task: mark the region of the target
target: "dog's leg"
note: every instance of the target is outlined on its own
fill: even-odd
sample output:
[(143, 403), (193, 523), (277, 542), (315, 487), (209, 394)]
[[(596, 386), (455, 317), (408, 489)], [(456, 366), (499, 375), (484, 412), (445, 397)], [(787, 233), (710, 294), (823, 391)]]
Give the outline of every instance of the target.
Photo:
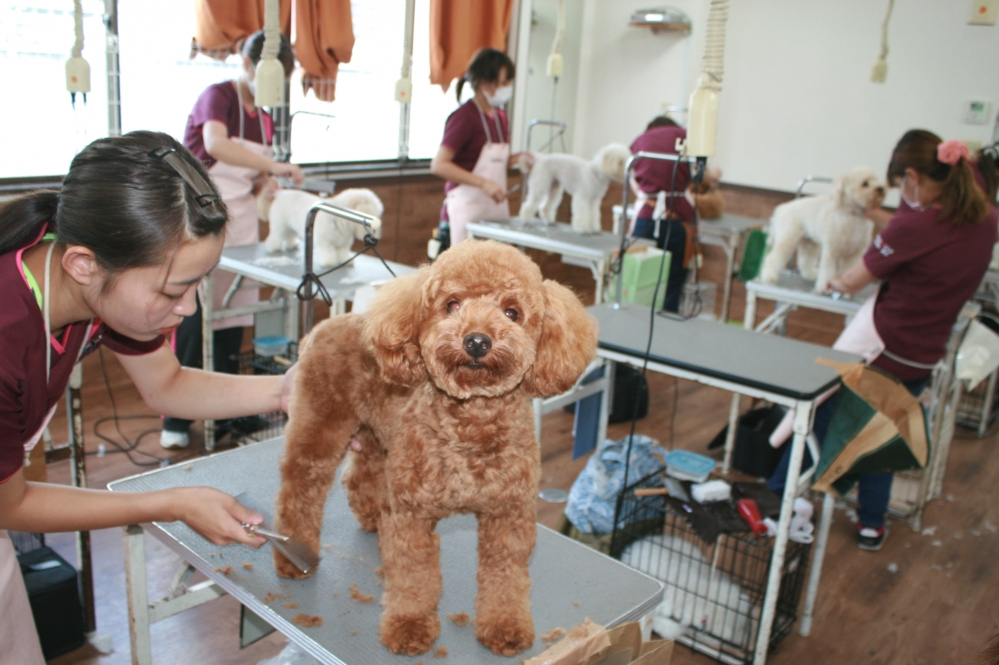
[(283, 247), (287, 231), (280, 215), (272, 215), (269, 224), (269, 234), (265, 241), (265, 247), (267, 251), (272, 253), (281, 251)]
[(363, 428), (356, 436), (363, 446), (360, 452), (353, 452), (348, 456), (341, 479), (346, 491), (348, 502), (354, 515), (363, 529), (370, 532), (377, 532), (381, 515), (388, 512), (385, 471), (385, 452), (368, 428)]
[(815, 293), (824, 293), (827, 288), (829, 280), (835, 275), (837, 262), (832, 249), (828, 243), (824, 243), (821, 248), (818, 270), (814, 290)]
[(799, 224), (793, 221), (783, 225), (773, 221), (771, 225), (770, 232), (774, 237), (772, 245), (764, 260), (760, 275), (762, 281), (768, 283), (776, 283), (780, 273), (785, 267), (803, 234)]
[(436, 519), (417, 517), (407, 512), (390, 512), (382, 515), (379, 525), (379, 544), (382, 565), (385, 575), (385, 588), (381, 602), (384, 609), (379, 625), (380, 641), (395, 654), (415, 655), (427, 652), (440, 633), (438, 603), (442, 588), (439, 551), (440, 537), (435, 533)]
[(478, 514), (478, 552), (479, 560), (475, 626), (477, 639), (496, 654), (510, 657), (531, 646), (534, 640), (534, 627), (531, 613), (528, 562), (536, 540), (536, 509), (532, 500), (531, 504), (514, 505), (500, 514)]
[(554, 181), (547, 196), (542, 214), (542, 218), (549, 223), (554, 223), (556, 220), (557, 210), (563, 198), (564, 191), (561, 185), (556, 181)]
[[(276, 504), (276, 527), (279, 532), (304, 542), (315, 552), (319, 552), (324, 504), (336, 471), (348, 448), (351, 435), (358, 428), (359, 422), (346, 400), (332, 398), (324, 393), (321, 399), (313, 399), (305, 392), (292, 400), (292, 407), (286, 433), (285, 449), (281, 465), (281, 485)], [(281, 576), (296, 578), (306, 577), (275, 549), (274, 554), (276, 572)], [(317, 366), (313, 363), (300, 367), (299, 372), (308, 372)]]

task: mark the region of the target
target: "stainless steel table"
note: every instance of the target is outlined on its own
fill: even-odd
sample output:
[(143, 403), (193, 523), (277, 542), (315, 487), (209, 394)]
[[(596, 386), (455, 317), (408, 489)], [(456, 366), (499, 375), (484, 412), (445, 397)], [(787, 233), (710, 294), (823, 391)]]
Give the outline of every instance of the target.
[[(237, 278), (227, 294), (221, 310), (214, 310), (212, 297), (202, 297), (202, 366), (209, 369), (213, 367), (213, 344), (212, 325), (214, 321), (231, 317), (277, 310), (284, 310), (285, 336), (292, 340), (299, 340), (300, 318), (312, 319), (301, 315), (302, 307), (312, 309), (313, 300), (298, 302), (296, 293), (304, 272), (304, 258), (301, 246), (293, 252), (269, 253), (262, 242), (252, 245), (227, 247), (223, 250), (217, 269), (236, 274)], [(376, 285), (394, 278), (378, 257), (360, 254), (348, 265), (322, 277), (321, 281), (333, 300), (331, 315), (345, 312), (345, 303), (352, 300), (357, 289), (362, 286)], [(252, 280), (250, 287), (272, 286), (278, 289), (270, 300), (236, 308), (228, 308), (230, 297), (243, 286), (246, 279)], [(215, 450), (214, 421), (205, 421), (205, 446), (208, 451)], [(386, 262), (396, 276), (411, 273), (415, 268), (392, 262)], [(203, 293), (211, 295), (213, 278), (211, 272), (204, 278)], [(322, 272), (326, 266), (315, 266), (315, 272)]]
[[(126, 557), (133, 664), (151, 664), (150, 623), (228, 593), (319, 660), (330, 665), (410, 664), (433, 660), (433, 653), (415, 657), (393, 655), (377, 641), (381, 605), (351, 600), (349, 586), (354, 583), (360, 592), (378, 597), (381, 591), (376, 570), (380, 565), (376, 535), (361, 531), (348, 507), (342, 486), (337, 481), (327, 500), (324, 513), (322, 561), (311, 579), (287, 580), (275, 575), (269, 544), (257, 551), (241, 545), (218, 547), (206, 541), (181, 522), (148, 524), (126, 528)], [(569, 628), (587, 618), (608, 627), (645, 617), (662, 601), (662, 583), (542, 526), (538, 528), (537, 544), (530, 563), (533, 613), (537, 636), (557, 627)], [(192, 485), (209, 485), (234, 495), (246, 491), (259, 505), (272, 506), (279, 487), (279, 464), (284, 439), (274, 439), (200, 459), (188, 464), (150, 472), (109, 484), (113, 491), (145, 491)], [(460, 627), (443, 616), (463, 612), (474, 615), (477, 534), (475, 517), (464, 515), (439, 522), (443, 591), (440, 603), (441, 635), (435, 644), (449, 650), (447, 662), (465, 665), (509, 664), (514, 660), (495, 655), (476, 641), (473, 626)], [(210, 579), (185, 594), (150, 605), (146, 588), (143, 532), (148, 532)], [(299, 613), (322, 617), (322, 625), (311, 629), (292, 622)], [(545, 649), (540, 636), (523, 657), (536, 655)], [(285, 608), (283, 602), (298, 603), (296, 608)]]
[[(801, 307), (842, 314), (849, 319), (859, 310), (862, 305), (876, 289), (876, 284), (869, 285), (856, 294), (836, 297), (814, 292), (814, 281), (806, 279), (799, 274), (789, 271), (782, 271), (776, 284), (768, 284), (756, 279), (746, 283), (746, 305), (744, 315), (744, 326), (748, 329), (763, 332), (770, 332), (782, 325), (791, 312)], [(757, 326), (756, 321), (757, 299), (772, 300), (778, 303), (773, 313)]]
[[(766, 659), (783, 568), (794, 499), (804, 487), (800, 470), (807, 438), (810, 432), (817, 398), (840, 381), (834, 368), (815, 363), (819, 357), (845, 363), (860, 361), (860, 357), (801, 341), (767, 335), (699, 319), (679, 320), (657, 315), (648, 363), (650, 370), (784, 405), (793, 411), (793, 440), (786, 484), (765, 593), (754, 659), (754, 665), (763, 665)], [(632, 304), (604, 304), (590, 307), (600, 326), (598, 355), (612, 361), (639, 366), (643, 364), (649, 334), (650, 308)], [(821, 571), (825, 541), (820, 539), (815, 549), (800, 630), (805, 636), (810, 632), (811, 617)], [(832, 501), (823, 504), (823, 524), (831, 519)], [(725, 458), (730, 458), (733, 441), (728, 441)], [(729, 431), (735, 433), (737, 423), (730, 419)], [(810, 477), (815, 468), (803, 475)]]
[[(596, 282), (595, 303), (602, 302), (604, 281), (608, 274), (613, 256), (620, 248), (620, 238), (612, 233), (604, 232), (585, 234), (574, 232), (569, 224), (558, 222), (551, 224), (538, 219), (530, 220), (512, 218), (504, 221), (467, 223), (468, 238), (491, 239), (510, 244), (560, 254), (564, 262), (589, 268)], [(642, 243), (652, 245), (651, 241), (640, 239)]]
[[(726, 266), (720, 316), (719, 321), (727, 322), (731, 299), (732, 283), (735, 273), (736, 254), (747, 232), (753, 229), (763, 228), (767, 221), (726, 213), (717, 220), (699, 220), (698, 229), (701, 244), (721, 247), (726, 254)], [(616, 205), (612, 207), (613, 219), (613, 234), (620, 235), (621, 205)], [(629, 219), (633, 209), (633, 205), (629, 205)]]

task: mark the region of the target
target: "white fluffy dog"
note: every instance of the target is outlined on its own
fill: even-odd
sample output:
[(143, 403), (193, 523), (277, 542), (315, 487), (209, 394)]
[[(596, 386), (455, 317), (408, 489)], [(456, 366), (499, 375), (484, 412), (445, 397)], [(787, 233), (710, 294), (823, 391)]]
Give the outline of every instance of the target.
[[(305, 223), (309, 208), (322, 197), (300, 190), (278, 190), (272, 199), (263, 191), (257, 198), (257, 212), (259, 219), (270, 222), (270, 232), (265, 242), (268, 252), (295, 249), (301, 239), (304, 243)], [(328, 267), (338, 265), (349, 258), (354, 240), (363, 240), (366, 231), (363, 226), (321, 211), (317, 214), (314, 225), (314, 256), (317, 264)], [(378, 218), (377, 223), (372, 224), (375, 237), (380, 237), (381, 220), (385, 208), (379, 198), (370, 189), (356, 188), (345, 190), (329, 199), (329, 204), (358, 211)]]
[(601, 230), (600, 205), (611, 181), (623, 182), (625, 165), (631, 154), (629, 148), (620, 144), (610, 144), (599, 150), (592, 160), (588, 162), (576, 156), (564, 154), (545, 154), (531, 153), (529, 157), (521, 157), (519, 165), (521, 171), (527, 174), (527, 196), (520, 211), (520, 218), (532, 219), (540, 212), (541, 218), (550, 223), (555, 222), (555, 214), (565, 191), (572, 195), (571, 226), (574, 231), (581, 233), (595, 233)]
[(864, 216), (865, 209), (882, 202), (885, 192), (885, 186), (870, 168), (858, 167), (835, 178), (832, 191), (826, 195), (803, 197), (777, 206), (770, 221), (768, 251), (760, 273), (761, 281), (774, 283), (796, 249), (798, 269), (804, 277), (815, 280), (814, 292), (821, 293), (826, 291), (829, 279), (849, 268), (860, 259), (872, 240), (873, 223)]

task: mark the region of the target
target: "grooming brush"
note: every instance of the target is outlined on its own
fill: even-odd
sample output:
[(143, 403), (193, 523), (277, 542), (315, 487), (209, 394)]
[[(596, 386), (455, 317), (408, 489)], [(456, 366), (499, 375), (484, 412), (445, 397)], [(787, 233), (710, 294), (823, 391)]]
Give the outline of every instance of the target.
[(302, 542), (270, 530), (267, 526), (268, 521), (266, 512), (259, 507), (247, 493), (243, 492), (235, 497), (240, 504), (264, 516), (264, 520), (260, 525), (242, 524), (243, 528), (248, 534), (260, 536), (264, 538), (291, 563), (304, 574), (310, 573), (319, 563), (320, 558), (309, 546)]

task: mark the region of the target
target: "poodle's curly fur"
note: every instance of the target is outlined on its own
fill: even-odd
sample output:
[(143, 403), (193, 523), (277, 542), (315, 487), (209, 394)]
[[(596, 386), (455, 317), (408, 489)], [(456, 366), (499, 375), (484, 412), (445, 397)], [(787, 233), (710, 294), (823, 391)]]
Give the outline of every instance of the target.
[[(528, 563), (536, 538), (536, 495), (540, 471), (539, 445), (535, 439), (530, 397), (559, 394), (570, 388), (596, 354), (596, 324), (570, 290), (550, 280), (543, 281), (538, 267), (517, 249), (491, 241), (468, 240), (443, 253), (435, 263), (385, 285), (366, 314), (337, 316), (318, 325), (305, 341), (294, 383), (276, 514), (280, 531), (303, 541), (318, 552), (324, 502), (352, 434), (362, 442), (362, 451), (350, 455), (342, 475), (349, 503), (362, 528), (378, 532), (385, 586), (379, 638), (392, 652), (413, 655), (428, 651), (439, 634), (438, 602), (442, 586), (436, 521), (457, 513), (474, 513), (478, 519), (478, 588), (475, 625), (477, 639), (495, 653), (512, 656), (534, 643)], [(301, 577), (300, 572), (275, 551), (276, 570), (283, 576)]]

